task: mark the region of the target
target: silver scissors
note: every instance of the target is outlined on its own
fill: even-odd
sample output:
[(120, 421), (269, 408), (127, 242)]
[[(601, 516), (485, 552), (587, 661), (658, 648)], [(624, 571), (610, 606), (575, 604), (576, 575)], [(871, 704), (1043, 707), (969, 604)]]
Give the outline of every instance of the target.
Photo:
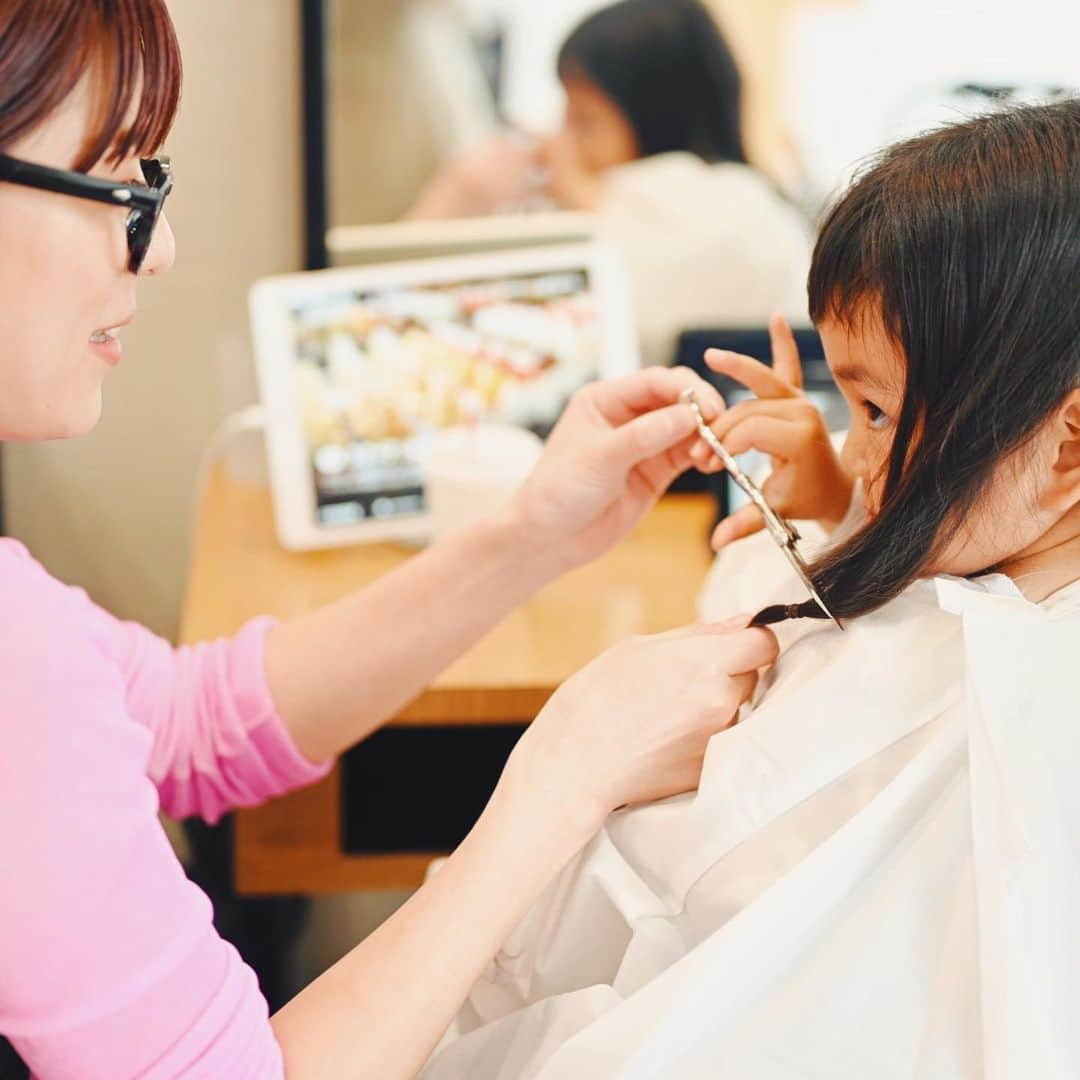
[(706, 422), (696, 395), (692, 389), (685, 389), (680, 396), (681, 402), (688, 405), (693, 411), (700, 436), (722, 462), (727, 472), (762, 514), (767, 530), (814, 600), (826, 615), (842, 629), (842, 624), (831, 612), (809, 576), (807, 564), (799, 553), (796, 545), (802, 539), (794, 526), (774, 510), (768, 503), (759, 487), (741, 467), (734, 456), (726, 449)]

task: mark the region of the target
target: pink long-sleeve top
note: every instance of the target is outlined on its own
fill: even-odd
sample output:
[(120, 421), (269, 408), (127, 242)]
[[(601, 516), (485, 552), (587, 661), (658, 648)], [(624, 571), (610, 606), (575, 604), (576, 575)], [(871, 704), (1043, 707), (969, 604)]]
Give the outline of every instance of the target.
[(186, 876), (158, 820), (159, 807), (176, 818), (197, 814), (213, 822), (229, 808), (251, 805), (318, 779), (329, 769), (303, 759), (274, 709), (263, 670), (263, 646), (270, 619), (255, 620), (231, 639), (177, 650), (138, 625), (119, 621), (93, 604), (83, 591), (56, 582), (17, 542), (0, 540), (0, 1032), (6, 1036), (37, 1076), (48, 1078), (271, 1078), (283, 1075), (282, 1060), (254, 974), (214, 929), (210, 901)]

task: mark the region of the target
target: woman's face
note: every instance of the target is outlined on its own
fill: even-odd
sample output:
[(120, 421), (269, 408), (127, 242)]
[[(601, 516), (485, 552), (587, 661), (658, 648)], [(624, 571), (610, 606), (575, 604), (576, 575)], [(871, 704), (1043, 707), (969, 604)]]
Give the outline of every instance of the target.
[[(999, 463), (991, 484), (939, 559), (925, 572), (968, 576), (1005, 563), (1041, 539), (1071, 508), (1069, 479), (1061, 471), (1062, 456), (1070, 453), (1067, 418), (1060, 417), (1048, 422), (1032, 444)], [(905, 365), (901, 351), (888, 336), (881, 322), (867, 317), (851, 328), (830, 320), (819, 327), (830, 369), (851, 410), (852, 424), (841, 455), (848, 472), (861, 479), (867, 511), (872, 517), (880, 511), (888, 460), (904, 394)]]
[(571, 141), (581, 162), (590, 172), (601, 173), (611, 168), (637, 160), (640, 156), (640, 150), (635, 132), (620, 108), (595, 84), (585, 78), (567, 78), (563, 83), (567, 98), (564, 119), (564, 131)]
[[(91, 431), (100, 417), (102, 384), (109, 370), (120, 361), (119, 342), (96, 343), (94, 335), (128, 324), (135, 316), (137, 278), (127, 270), (126, 209), (0, 182), (0, 338), (4, 343), (0, 358), (0, 439), (34, 441), (75, 436)], [(89, 127), (90, 93), (85, 83), (40, 127), (6, 151), (16, 158), (69, 170), (80, 153)], [(161, 273), (171, 267), (175, 252), (172, 232), (162, 216), (141, 273)], [(121, 182), (144, 182), (137, 156), (115, 165), (100, 162), (91, 174)]]

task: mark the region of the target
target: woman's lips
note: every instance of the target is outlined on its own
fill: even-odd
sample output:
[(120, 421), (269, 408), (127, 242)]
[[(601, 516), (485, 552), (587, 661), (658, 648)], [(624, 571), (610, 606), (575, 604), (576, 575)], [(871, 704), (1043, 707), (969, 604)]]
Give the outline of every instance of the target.
[(117, 365), (122, 358), (123, 347), (118, 335), (118, 328), (96, 331), (90, 338), (91, 345), (97, 350), (104, 360), (112, 366)]

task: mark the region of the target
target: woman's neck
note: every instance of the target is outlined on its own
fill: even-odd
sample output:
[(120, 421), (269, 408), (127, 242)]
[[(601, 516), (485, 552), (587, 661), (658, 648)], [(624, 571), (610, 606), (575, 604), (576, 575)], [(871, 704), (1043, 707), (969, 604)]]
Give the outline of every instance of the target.
[(1080, 503), (1073, 508), (1041, 537), (1022, 551), (1010, 557), (994, 569), (1009, 576), (1028, 599), (1036, 604), (1080, 578)]

